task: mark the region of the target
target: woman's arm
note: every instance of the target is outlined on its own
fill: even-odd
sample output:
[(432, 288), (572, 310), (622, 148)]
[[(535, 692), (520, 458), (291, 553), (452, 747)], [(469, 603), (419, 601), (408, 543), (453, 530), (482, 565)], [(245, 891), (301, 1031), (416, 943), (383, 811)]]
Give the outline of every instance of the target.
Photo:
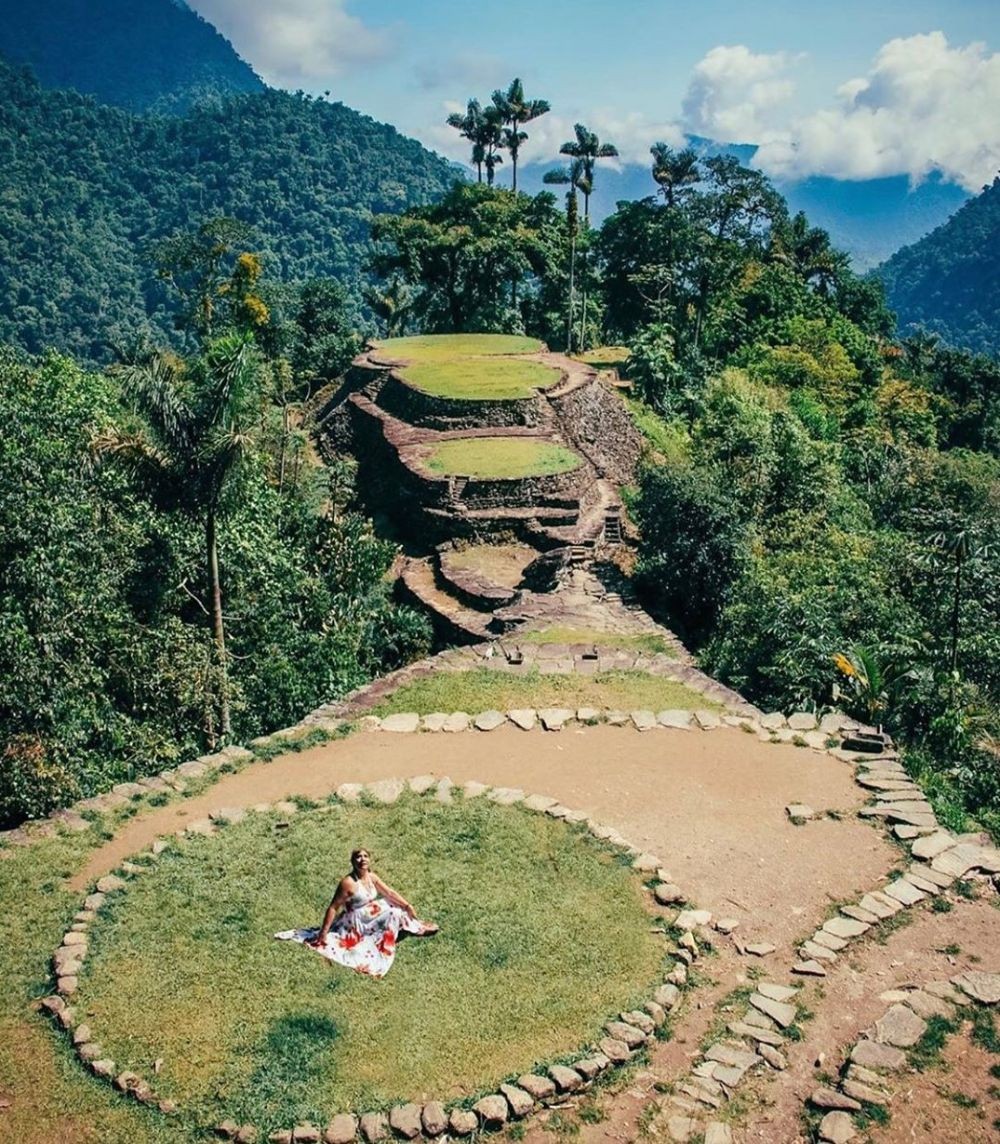
[(336, 892), (327, 909), (322, 923), (319, 932), (308, 944), (319, 947), (324, 944), (330, 928), (335, 918), (343, 907), (353, 891), (353, 886), (349, 877), (345, 877), (340, 883)]
[(372, 873), (372, 880), (377, 890), (392, 904), (404, 910), (411, 918), (416, 916), (412, 906), (396, 891), (376, 875)]

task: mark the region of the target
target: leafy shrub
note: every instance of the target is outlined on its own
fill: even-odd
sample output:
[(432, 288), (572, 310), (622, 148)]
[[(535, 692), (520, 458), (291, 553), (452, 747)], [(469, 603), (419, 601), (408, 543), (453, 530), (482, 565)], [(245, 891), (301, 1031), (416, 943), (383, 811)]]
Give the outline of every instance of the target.
[(53, 809), (73, 801), (79, 794), (78, 784), (73, 776), (63, 764), (57, 761), (39, 738), (26, 735), (17, 735), (7, 743), (0, 754), (0, 828), (9, 826), (28, 818), (42, 817)]

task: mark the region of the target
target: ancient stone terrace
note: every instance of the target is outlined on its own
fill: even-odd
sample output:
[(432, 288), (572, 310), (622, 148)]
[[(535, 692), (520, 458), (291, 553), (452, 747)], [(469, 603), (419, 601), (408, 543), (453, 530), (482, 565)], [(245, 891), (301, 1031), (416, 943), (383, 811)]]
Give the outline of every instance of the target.
[[(622, 542), (624, 516), (618, 488), (632, 479), (642, 443), (622, 401), (587, 365), (550, 352), (531, 339), (502, 334), (401, 338), (372, 344), (358, 357), (339, 388), (316, 411), (317, 434), (324, 453), (351, 452), (360, 461), (360, 483), (374, 516), (389, 520), (411, 548), (411, 559), (400, 569), (403, 594), (432, 611), (442, 640), (482, 639), (512, 626), (521, 587), (547, 591), (557, 567), (592, 558), (602, 547)], [(487, 570), (468, 566), (456, 577), (448, 554), (458, 545), (478, 552), (515, 543), (531, 554), (521, 562), (527, 583), (495, 583)]]

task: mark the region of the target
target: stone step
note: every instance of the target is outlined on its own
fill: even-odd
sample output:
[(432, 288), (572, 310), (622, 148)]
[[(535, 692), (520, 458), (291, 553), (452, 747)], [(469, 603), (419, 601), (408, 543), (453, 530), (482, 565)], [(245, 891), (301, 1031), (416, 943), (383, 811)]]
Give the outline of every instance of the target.
[(429, 611), (437, 629), (453, 642), (470, 643), (493, 639), (495, 634), (490, 627), (490, 615), (469, 608), (440, 588), (431, 563), (426, 560), (408, 560), (400, 577), (404, 592)]

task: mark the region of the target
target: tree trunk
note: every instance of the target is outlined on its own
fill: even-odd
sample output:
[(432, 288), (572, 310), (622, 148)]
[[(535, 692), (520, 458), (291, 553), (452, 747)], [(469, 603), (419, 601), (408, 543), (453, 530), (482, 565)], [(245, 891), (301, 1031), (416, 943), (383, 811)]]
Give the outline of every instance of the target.
[(960, 618), (961, 585), (962, 575), (962, 562), (960, 558), (956, 561), (956, 569), (953, 608), (951, 622), (951, 648), (950, 657), (951, 671), (954, 675), (957, 671)]
[(226, 651), (218, 557), (215, 511), (209, 511), (206, 520), (206, 541), (210, 581), (211, 613), (213, 629), (213, 639), (218, 671), (220, 733), (223, 744), (227, 743), (231, 732)]
[(512, 120), (512, 138), (516, 139), (511, 149), (512, 173), (512, 189), (515, 194), (517, 191), (517, 173), (518, 151), (518, 145), (516, 141), (518, 126), (518, 122), (516, 118)]
[(567, 334), (566, 351), (568, 355), (572, 352), (572, 333), (574, 314), (575, 292), (576, 237), (575, 232), (571, 238), (571, 255), (569, 289), (569, 304), (567, 324)]
[(286, 468), (286, 459), (287, 445), (289, 430), (289, 416), (287, 403), (282, 406), (282, 431), (279, 460), (279, 473), (278, 486), (279, 496), (283, 491)]

